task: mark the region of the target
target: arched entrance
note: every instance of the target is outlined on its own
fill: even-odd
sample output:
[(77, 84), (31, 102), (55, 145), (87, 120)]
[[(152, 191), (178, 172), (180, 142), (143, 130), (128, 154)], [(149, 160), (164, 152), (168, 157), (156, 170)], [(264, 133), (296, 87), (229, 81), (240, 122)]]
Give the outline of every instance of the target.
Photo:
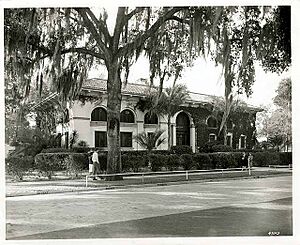
[(183, 112), (181, 112), (177, 115), (176, 120), (176, 145), (186, 145), (190, 146), (190, 122), (189, 118), (187, 114)]

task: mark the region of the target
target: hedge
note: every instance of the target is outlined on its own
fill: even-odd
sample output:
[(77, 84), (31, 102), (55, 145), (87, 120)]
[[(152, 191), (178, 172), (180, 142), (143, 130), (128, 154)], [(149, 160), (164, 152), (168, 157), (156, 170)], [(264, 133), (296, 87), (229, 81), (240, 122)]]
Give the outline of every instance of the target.
[[(221, 169), (242, 167), (241, 158), (242, 160), (242, 152), (222, 152), (216, 153), (176, 154), (170, 154), (169, 150), (164, 154), (160, 154), (155, 151), (148, 156), (146, 151), (129, 151), (121, 153), (122, 172), (137, 172), (145, 169), (148, 165), (149, 159), (151, 163), (150, 167), (152, 171), (159, 171), (164, 168), (171, 171), (181, 169), (189, 170), (190, 169)], [(35, 165), (34, 167), (50, 178), (54, 171), (66, 171), (71, 174), (77, 176), (80, 171), (88, 168), (88, 155), (83, 153), (77, 153), (71, 152), (69, 153), (40, 153), (35, 158)], [(292, 163), (292, 153), (278, 152), (253, 152), (253, 166), (260, 167), (272, 165), (287, 165)], [(26, 164), (17, 164), (21, 161), (18, 159), (9, 159), (9, 163), (14, 162), (15, 169), (19, 169), (14, 173), (21, 176), (22, 169), (25, 171), (32, 167), (32, 163), (30, 166), (30, 159), (24, 160)], [(106, 168), (107, 154), (103, 152), (99, 154), (100, 167), (103, 172)], [(13, 169), (11, 165), (9, 169)]]
[(193, 161), (195, 165), (196, 169), (201, 170), (207, 169), (211, 169), (213, 168), (211, 159), (209, 155), (210, 154), (203, 153), (201, 154), (194, 154), (193, 157)]
[(192, 154), (193, 152), (192, 153), (192, 148), (190, 146), (184, 145), (178, 145), (176, 146), (171, 146), (171, 153), (180, 155), (185, 154)]
[(83, 170), (88, 168), (88, 157), (86, 154), (78, 153), (41, 153), (35, 156), (35, 168), (41, 172), (44, 175), (51, 179), (54, 172), (55, 171), (67, 171), (69, 174), (77, 176), (79, 172)]
[(26, 172), (33, 170), (34, 166), (34, 158), (31, 156), (23, 156), (19, 155), (21, 156), (10, 156), (7, 158), (6, 159), (6, 171), (10, 174), (18, 178), (20, 179), (18, 180), (23, 180), (23, 177)]
[(184, 170), (190, 170), (194, 168), (194, 163), (193, 158), (191, 154), (183, 154), (179, 157), (181, 158), (181, 163), (182, 161), (181, 166), (182, 166)]

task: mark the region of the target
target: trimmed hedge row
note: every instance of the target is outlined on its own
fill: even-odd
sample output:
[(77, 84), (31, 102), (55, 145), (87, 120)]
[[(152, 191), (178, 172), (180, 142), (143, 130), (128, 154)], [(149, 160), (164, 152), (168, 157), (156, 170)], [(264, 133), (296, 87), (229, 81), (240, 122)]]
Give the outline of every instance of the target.
[(87, 154), (77, 153), (72, 153), (74, 152), (70, 153), (41, 153), (35, 156), (35, 168), (41, 172), (44, 175), (51, 179), (52, 176), (54, 171), (67, 171), (69, 175), (74, 175), (77, 177), (80, 172), (88, 167), (88, 158)]
[[(133, 151), (129, 152), (124, 152), (121, 154), (122, 170), (124, 172), (133, 172), (144, 171), (150, 166), (151, 171), (171, 170), (170, 171), (182, 169), (186, 170), (195, 169), (221, 169), (242, 167), (242, 152), (203, 153), (191, 154), (175, 154), (170, 151), (165, 152), (165, 151), (154, 152), (149, 155), (144, 151)], [(6, 167), (8, 172), (22, 180), (24, 173), (33, 170), (38, 170), (45, 176), (47, 176), (50, 180), (54, 171), (65, 171), (73, 176), (77, 176), (82, 171), (88, 169), (88, 154), (84, 153), (64, 152), (60, 152), (56, 153), (39, 153), (35, 158), (24, 156), (17, 156), (6, 158)], [(292, 152), (253, 152), (253, 166), (259, 167), (273, 165), (285, 165), (292, 164)], [(99, 154), (100, 167), (103, 172), (106, 168), (107, 156), (106, 152)]]

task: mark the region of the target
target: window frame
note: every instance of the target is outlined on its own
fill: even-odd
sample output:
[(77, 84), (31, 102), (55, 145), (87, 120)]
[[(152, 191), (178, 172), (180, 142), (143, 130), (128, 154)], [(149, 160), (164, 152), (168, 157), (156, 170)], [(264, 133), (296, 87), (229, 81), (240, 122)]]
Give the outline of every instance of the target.
[[(90, 121), (93, 122), (106, 122), (107, 120), (107, 112), (105, 108), (101, 107), (96, 107), (92, 110), (91, 115)], [(100, 110), (106, 114), (103, 114), (100, 112), (99, 113), (99, 120), (93, 120), (93, 114), (96, 110)], [(105, 120), (102, 120), (102, 118), (103, 116)], [(100, 115), (102, 114), (102, 116)]]
[[(247, 148), (247, 136), (243, 134), (241, 134), (239, 138), (239, 149), (245, 149)], [(244, 147), (242, 148), (242, 137), (244, 137)]]
[[(149, 112), (148, 111), (144, 116), (144, 124), (154, 125), (158, 125), (159, 124), (158, 117), (156, 113), (151, 114), (151, 117)], [(155, 122), (150, 121), (153, 119), (153, 117)], [(145, 120), (148, 119), (149, 121)]]
[[(132, 110), (128, 109), (125, 109), (121, 111), (120, 116), (120, 123), (135, 123), (135, 115)], [(131, 114), (133, 121), (128, 120), (126, 119), (125, 121), (123, 117), (127, 115), (122, 114), (127, 111)]]
[[(131, 132), (120, 132), (120, 147), (132, 148), (133, 146), (133, 133)], [(130, 139), (130, 144), (127, 145), (126, 143), (128, 143), (129, 141), (128, 139), (123, 139), (124, 135), (130, 135)], [(126, 142), (125, 143), (125, 144), (122, 143)]]
[[(216, 141), (217, 139), (217, 135), (214, 133), (209, 133), (209, 137), (208, 142), (212, 142)], [(211, 136), (214, 136), (214, 140), (212, 141), (211, 140)]]
[[(207, 116), (206, 123), (207, 127), (210, 128), (214, 129), (218, 128), (218, 123), (217, 119), (213, 116), (209, 116), (208, 118)], [(215, 121), (216, 126), (210, 126), (208, 122), (209, 122), (210, 119), (214, 119)]]
[[(107, 132), (105, 131), (96, 130), (95, 132), (94, 130), (94, 143), (95, 147), (107, 147)], [(100, 134), (104, 134), (105, 138), (104, 136), (104, 145), (101, 145), (100, 142), (102, 141), (99, 141), (99, 145), (97, 145), (96, 135), (97, 133)]]

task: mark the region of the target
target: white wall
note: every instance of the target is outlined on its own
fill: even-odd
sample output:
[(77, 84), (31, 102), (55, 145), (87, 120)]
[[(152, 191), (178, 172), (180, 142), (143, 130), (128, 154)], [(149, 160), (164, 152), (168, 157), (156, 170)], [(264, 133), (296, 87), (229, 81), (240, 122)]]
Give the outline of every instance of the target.
[[(99, 122), (91, 124), (90, 120), (93, 109), (100, 106), (106, 109), (107, 102), (106, 95), (103, 95), (102, 101), (96, 102), (88, 102), (88, 101), (83, 104), (77, 100), (70, 108), (70, 131), (76, 130), (79, 135), (78, 141), (83, 140), (87, 142), (90, 147), (94, 147), (95, 138), (95, 131), (107, 131), (106, 122)], [(167, 139), (168, 135), (167, 124), (165, 117), (159, 117), (159, 125), (154, 125), (144, 124), (144, 118), (145, 112), (143, 112), (134, 108), (139, 99), (139, 98), (127, 96), (123, 96), (123, 99), (121, 105), (121, 111), (125, 109), (129, 109), (134, 113), (135, 117), (135, 123), (120, 123), (120, 132), (132, 132), (133, 136), (144, 131), (147, 133), (150, 132), (154, 132), (158, 128), (164, 129), (166, 131), (163, 135), (166, 139), (165, 143), (161, 145), (158, 149), (167, 149), (168, 147)], [(124, 150), (139, 150), (144, 149), (137, 143), (133, 139), (132, 148), (121, 148)]]

